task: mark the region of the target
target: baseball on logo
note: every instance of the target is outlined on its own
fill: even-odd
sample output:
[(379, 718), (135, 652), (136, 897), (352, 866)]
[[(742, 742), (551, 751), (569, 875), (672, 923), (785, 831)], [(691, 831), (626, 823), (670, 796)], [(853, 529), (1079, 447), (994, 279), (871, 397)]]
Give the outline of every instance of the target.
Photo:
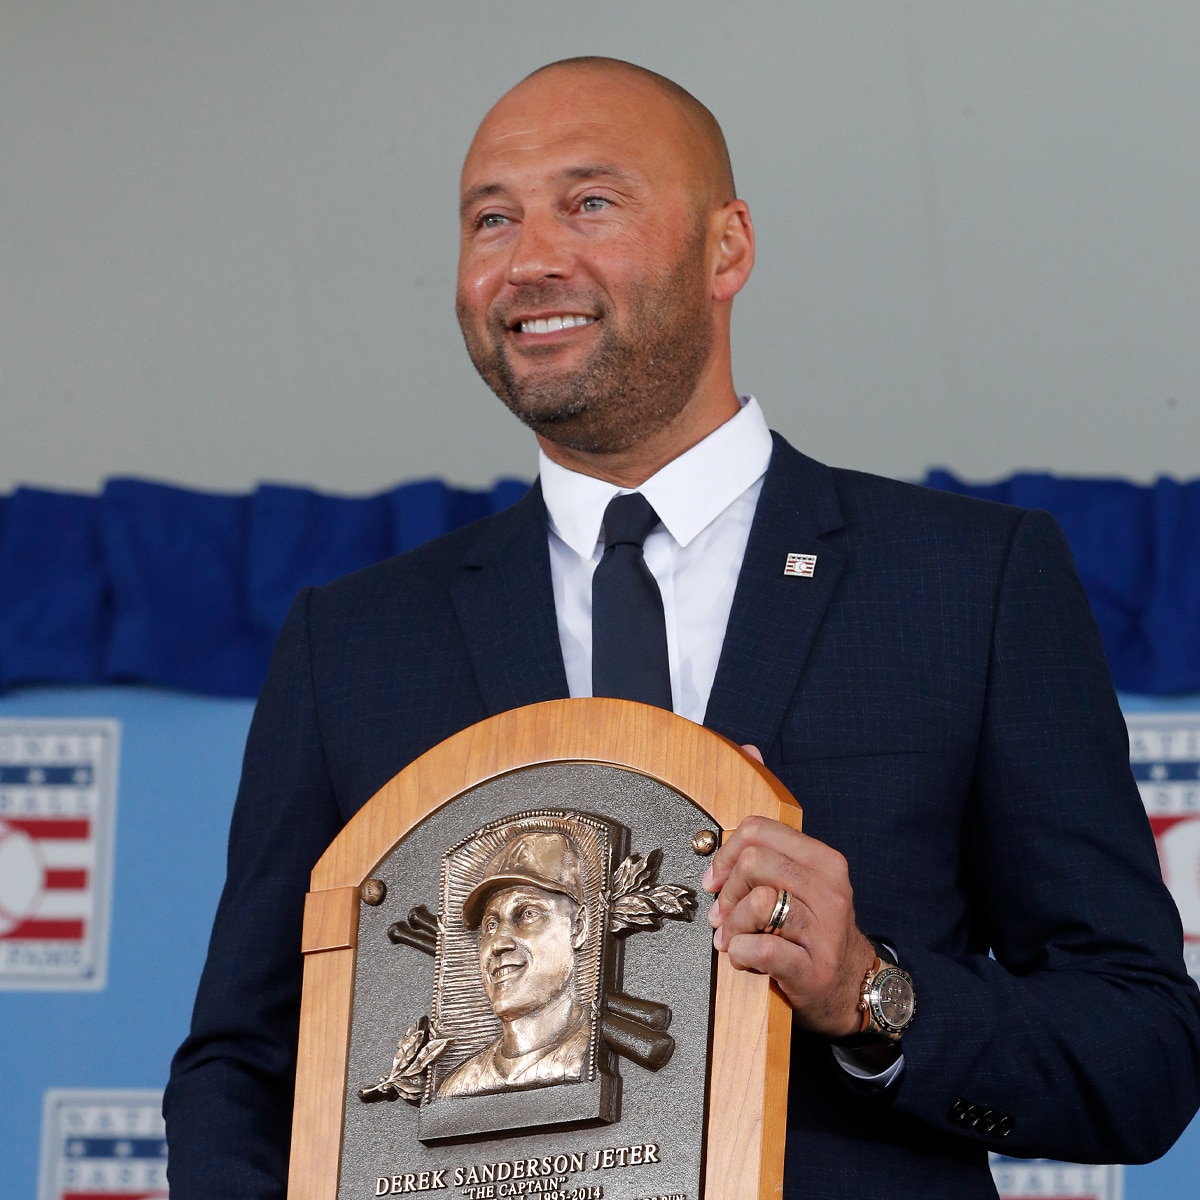
[(41, 897), (44, 877), (44, 866), (35, 841), (26, 832), (14, 828), (0, 819), (0, 937), (8, 933), (34, 912)]

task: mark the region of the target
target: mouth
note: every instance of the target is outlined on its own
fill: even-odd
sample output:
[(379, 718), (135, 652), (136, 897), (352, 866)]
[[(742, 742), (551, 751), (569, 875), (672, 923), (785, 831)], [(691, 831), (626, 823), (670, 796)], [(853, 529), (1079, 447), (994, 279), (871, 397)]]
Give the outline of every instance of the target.
[(593, 324), (597, 318), (593, 316), (574, 313), (558, 313), (542, 316), (520, 318), (510, 324), (510, 329), (521, 334), (546, 335)]
[(503, 962), (489, 968), (489, 977), (494, 983), (501, 984), (508, 982), (523, 971), (525, 964), (521, 962)]

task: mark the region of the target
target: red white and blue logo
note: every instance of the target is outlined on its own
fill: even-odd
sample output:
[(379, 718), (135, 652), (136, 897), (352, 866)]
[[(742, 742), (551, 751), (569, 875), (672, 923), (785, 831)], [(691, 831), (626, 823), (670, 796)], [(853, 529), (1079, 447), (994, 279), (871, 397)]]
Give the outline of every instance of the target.
[(1077, 1165), (1042, 1159), (1023, 1160), (992, 1154), (989, 1158), (993, 1177), (1002, 1200), (1123, 1200), (1123, 1169), (1119, 1166)]
[(103, 1090), (56, 1089), (46, 1092), (43, 1111), (42, 1152), (38, 1200), (168, 1200), (166, 1169), (167, 1147), (161, 1109), (162, 1091), (113, 1089)]
[(0, 989), (93, 990), (103, 988), (106, 974), (119, 732), (118, 723), (110, 720), (0, 720)]
[(1131, 763), (1157, 844), (1163, 877), (1179, 910), (1183, 926), (1185, 960), (1190, 975), (1200, 983), (1200, 712), (1162, 712), (1128, 715), (1131, 749)]

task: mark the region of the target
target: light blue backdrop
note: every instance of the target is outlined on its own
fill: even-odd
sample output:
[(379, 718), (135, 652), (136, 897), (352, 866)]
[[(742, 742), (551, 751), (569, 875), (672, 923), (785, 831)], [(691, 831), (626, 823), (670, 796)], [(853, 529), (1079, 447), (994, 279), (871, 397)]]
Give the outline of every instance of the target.
[[(26, 689), (0, 698), (0, 717), (70, 717), (115, 718), (122, 724), (108, 986), (101, 992), (0, 992), (0, 1196), (5, 1200), (32, 1200), (36, 1193), (40, 1124), (44, 1091), (50, 1088), (161, 1088), (172, 1052), (186, 1030), (192, 998), (205, 953), (209, 925), (223, 877), (225, 840), (252, 702), (198, 697), (143, 688)], [(1200, 1119), (1162, 1161), (1125, 1170), (1125, 1200), (1195, 1197), (1200, 1189)], [(1184, 701), (1125, 697), (1126, 711), (1200, 710), (1200, 695)]]

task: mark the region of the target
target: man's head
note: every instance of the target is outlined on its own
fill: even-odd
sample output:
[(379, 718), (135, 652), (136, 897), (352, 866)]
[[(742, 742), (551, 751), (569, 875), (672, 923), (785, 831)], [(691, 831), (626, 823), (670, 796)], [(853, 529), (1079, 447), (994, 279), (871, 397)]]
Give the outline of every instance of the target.
[(495, 1013), (504, 1021), (528, 1015), (574, 987), (575, 956), (586, 940), (587, 924), (583, 903), (581, 854), (572, 841), (562, 833), (535, 831), (516, 836), (493, 856), (463, 906), (463, 920), (469, 928), (480, 928), (479, 968), (482, 982)]
[(533, 428), (552, 457), (592, 459), (623, 455), (643, 445), (666, 442), (668, 460), (737, 411), (729, 358), (729, 305), (753, 264), (753, 236), (746, 205), (735, 199), (725, 140), (708, 110), (676, 84), (641, 68), (609, 59), (572, 59), (537, 70), (503, 97), (484, 118), (463, 165), (461, 208), (462, 231), (457, 308), (467, 347), (480, 374), (518, 416)]

